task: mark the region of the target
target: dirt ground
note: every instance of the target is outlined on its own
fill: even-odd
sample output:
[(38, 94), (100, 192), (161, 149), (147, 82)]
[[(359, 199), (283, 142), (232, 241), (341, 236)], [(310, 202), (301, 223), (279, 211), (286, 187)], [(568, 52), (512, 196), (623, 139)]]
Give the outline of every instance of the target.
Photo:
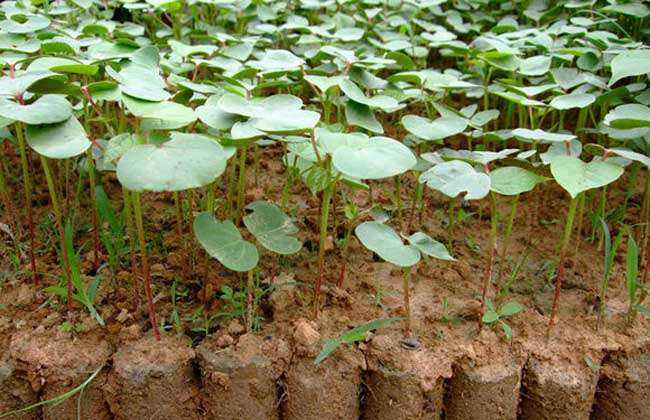
[[(486, 203), (462, 203), (462, 214), (470, 216), (454, 228), (452, 252), (457, 261), (424, 260), (414, 269), (411, 288), (414, 340), (404, 340), (399, 322), (377, 332), (365, 342), (340, 348), (319, 366), (312, 362), (325, 340), (374, 319), (402, 315), (402, 272), (374, 257), (353, 238), (345, 260), (333, 244), (344, 235), (343, 197), (338, 195), (330, 225), (339, 228), (330, 235), (323, 308), (317, 321), (312, 318), (312, 285), (316, 277), (318, 201), (298, 182), (290, 192), (289, 211), (299, 228), (305, 248), (295, 256), (279, 258), (261, 253), (261, 287), (275, 286), (262, 300), (260, 330), (247, 335), (241, 323), (228, 315), (229, 307), (220, 297), (221, 286), (241, 287), (245, 281), (207, 258), (192, 240), (188, 222), (180, 239), (175, 230), (175, 209), (170, 195), (145, 195), (146, 230), (150, 242), (156, 312), (165, 325), (162, 342), (154, 341), (143, 304), (135, 309), (139, 282), (131, 274), (127, 255), (121, 271), (113, 274), (104, 266), (96, 305), (107, 326), (102, 328), (79, 306), (70, 314), (59, 300), (43, 291), (43, 287), (55, 284), (58, 271), (51, 224), (38, 224), (38, 259), (43, 285), (36, 289), (27, 274), (26, 240), (17, 243), (4, 233), (0, 279), (0, 414), (68, 392), (102, 368), (84, 392), (57, 406), (45, 406), (7, 418), (18, 419), (134, 418), (385, 419), (519, 419), (650, 419), (650, 355), (649, 321), (641, 316), (631, 323), (626, 322), (625, 242), (615, 262), (609, 287), (605, 327), (596, 331), (598, 292), (603, 274), (603, 250), (589, 240), (592, 225), (585, 219), (580, 237), (573, 238), (557, 325), (548, 340), (545, 335), (553, 292), (551, 271), (568, 203), (567, 195), (556, 186), (543, 186), (538, 194), (523, 195), (506, 257), (498, 259), (489, 298), (499, 303), (518, 301), (525, 310), (506, 319), (514, 334), (508, 341), (500, 327), (478, 326), (481, 288), (488, 259), (489, 209)], [(445, 243), (448, 238), (447, 199), (428, 191), (421, 221), (416, 213), (408, 230), (413, 177), (403, 176), (405, 208), (400, 218), (394, 210), (392, 226), (401, 226), (405, 234), (420, 230)], [(257, 178), (250, 174), (246, 201), (264, 198), (280, 203), (284, 177), (277, 146), (265, 150)], [(346, 191), (347, 198), (365, 210), (374, 202), (391, 210), (392, 184), (374, 183), (371, 193)], [(83, 244), (82, 269), (86, 280), (94, 275), (86, 198), (80, 200), (78, 244)], [(48, 219), (47, 194), (39, 181), (34, 200), (37, 221)], [(118, 210), (120, 189), (113, 175), (104, 175), (102, 182)], [(625, 180), (609, 192), (607, 203), (612, 208), (623, 199)], [(509, 200), (499, 199), (500, 236), (509, 210)], [(632, 197), (628, 220), (635, 224), (640, 191)], [(201, 192), (194, 192), (185, 214), (200, 207)], [(208, 297), (207, 316), (198, 313), (203, 295)], [(75, 201), (64, 183), (61, 187), (72, 209)], [(344, 264), (346, 274), (342, 289), (336, 286)], [(510, 281), (510, 292), (498, 296), (496, 291)], [(13, 188), (20, 192), (16, 167)], [(176, 284), (176, 301), (171, 300), (172, 284)], [(173, 319), (184, 321), (176, 329)]]

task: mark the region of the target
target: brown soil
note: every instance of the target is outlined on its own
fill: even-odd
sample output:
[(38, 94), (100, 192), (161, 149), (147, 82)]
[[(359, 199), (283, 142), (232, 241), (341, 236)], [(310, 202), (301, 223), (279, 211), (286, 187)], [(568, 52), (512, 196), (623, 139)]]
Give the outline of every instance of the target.
[(593, 418), (599, 420), (650, 419), (650, 356), (647, 346), (627, 352), (617, 352), (610, 355), (603, 365), (603, 371), (596, 395), (596, 401), (594, 409)]
[(198, 404), (199, 400), (198, 391), (195, 381), (192, 363), (195, 353), (187, 339), (165, 334), (159, 343), (150, 334), (138, 340), (127, 344), (116, 352), (113, 358), (113, 368), (106, 387), (106, 398), (116, 419), (168, 419), (172, 418), (185, 419), (194, 419), (199, 418)]
[(240, 337), (236, 344), (223, 348), (223, 344), (229, 341), (222, 338), (205, 340), (197, 348), (197, 356), (201, 370), (202, 385), (201, 389), (202, 405), (208, 418), (215, 419), (267, 419), (274, 420), (278, 418), (278, 381), (289, 365), (291, 354), (289, 347), (285, 341), (267, 336), (261, 337), (250, 333)]
[[(499, 274), (487, 295), (498, 305), (513, 300), (523, 305), (524, 311), (507, 319), (514, 337), (508, 342), (499, 326), (478, 328), (481, 290), (488, 256), (489, 219), (487, 203), (464, 203), (461, 209), (472, 216), (454, 229), (453, 252), (457, 262), (423, 261), (413, 270), (411, 292), (415, 346), (403, 344), (399, 322), (379, 331), (369, 342), (343, 346), (317, 367), (313, 361), (325, 340), (374, 319), (402, 315), (402, 271), (377, 259), (353, 238), (344, 261), (334, 245), (345, 229), (340, 195), (329, 226), (339, 225), (337, 232), (330, 229), (321, 316), (311, 323), (312, 285), (316, 275), (317, 201), (300, 182), (290, 190), (289, 211), (299, 227), (304, 249), (293, 257), (281, 258), (262, 252), (260, 262), (262, 286), (279, 286), (262, 303), (259, 314), (264, 317), (261, 331), (247, 336), (219, 317), (210, 325), (209, 336), (195, 330), (203, 321), (194, 316), (205, 290), (208, 297), (207, 314), (214, 315), (228, 309), (218, 293), (224, 284), (240, 290), (243, 281), (207, 257), (186, 237), (181, 240), (174, 231), (174, 203), (166, 194), (146, 194), (144, 203), (157, 314), (171, 331), (173, 312), (184, 321), (179, 337), (168, 331), (160, 344), (153, 339), (143, 305), (134, 310), (137, 278), (130, 273), (128, 255), (118, 273), (101, 268), (102, 281), (95, 304), (107, 325), (101, 328), (78, 307), (68, 315), (62, 302), (41, 290), (57, 283), (58, 266), (52, 231), (38, 225), (39, 270), (48, 274), (39, 289), (29, 283), (26, 240), (17, 245), (2, 232), (0, 254), (0, 413), (53, 397), (78, 385), (100, 366), (106, 366), (81, 396), (84, 418), (140, 419), (253, 418), (256, 413), (269, 418), (295, 419), (326, 418), (402, 419), (425, 418), (515, 418), (517, 414), (539, 418), (584, 418), (589, 410), (595, 418), (650, 418), (648, 351), (650, 321), (640, 315), (633, 324), (626, 323), (625, 241), (613, 266), (604, 329), (596, 331), (597, 294), (603, 274), (602, 253), (585, 218), (583, 232), (573, 237), (557, 324), (549, 341), (544, 337), (553, 291), (548, 272), (554, 260), (568, 201), (565, 193), (555, 186), (542, 186), (536, 195), (522, 195), (508, 254), (494, 270)], [(259, 186), (251, 175), (247, 201), (263, 198), (279, 203), (285, 173), (279, 159), (280, 147), (265, 148), (260, 168)], [(421, 224), (416, 217), (409, 232), (406, 218), (393, 217), (392, 226), (404, 225), (404, 234), (421, 230), (446, 243), (446, 198), (429, 191)], [(392, 183), (373, 182), (373, 193), (346, 191), (347, 198), (364, 210), (376, 202), (391, 211)], [(77, 395), (61, 406), (40, 408), (13, 418), (76, 418)], [(49, 218), (45, 185), (38, 179), (34, 201), (37, 221)], [(120, 187), (111, 173), (101, 180), (118, 211)], [(640, 192), (637, 187), (625, 222), (637, 223)], [(608, 210), (622, 201), (623, 188), (608, 188)], [(409, 205), (414, 178), (403, 176), (403, 203)], [(81, 260), (84, 281), (94, 274), (89, 253)], [(500, 236), (510, 203), (499, 199)], [(87, 228), (78, 231), (75, 244), (92, 244)], [(83, 197), (77, 223), (87, 222), (88, 202)], [(510, 292), (499, 296), (497, 290), (513, 274)], [(335, 286), (345, 261), (347, 275), (342, 289)], [(73, 334), (59, 332), (66, 319), (77, 328)], [(12, 169), (12, 189), (20, 191), (18, 170)], [(172, 303), (170, 288), (175, 281), (178, 301)], [(512, 270), (524, 254), (528, 256), (516, 273)], [(195, 210), (202, 194), (193, 192)]]
[(442, 415), (444, 391), (444, 379), (452, 377), (451, 361), (445, 356), (421, 347), (415, 349), (407, 348), (399, 336), (378, 335), (372, 339), (366, 352), (368, 363), (365, 383), (367, 390), (364, 402), (364, 419), (385, 419), (389, 420), (410, 419), (439, 419)]
[(454, 373), (449, 384), (449, 390), (445, 397), (445, 407), (446, 419), (454, 420), (483, 419), (516, 419), (519, 399), (521, 378), (521, 365), (512, 357), (504, 357), (499, 360), (483, 365), (477, 365), (475, 361), (464, 361), (454, 367)]
[(599, 375), (599, 359), (593, 360), (593, 367), (587, 366), (583, 363), (568, 363), (564, 360), (558, 360), (557, 358), (541, 359), (532, 355), (525, 366), (521, 404), (520, 408), (522, 418), (534, 420), (588, 420), (590, 416)]
[(314, 365), (314, 359), (319, 351), (320, 336), (309, 321), (300, 320), (296, 322), (294, 337), (294, 357), (284, 377), (284, 394), (281, 399), (282, 403), (281, 412), (283, 419), (296, 420), (313, 420), (356, 419), (360, 416), (359, 394), (361, 383), (361, 372), (365, 365), (362, 353), (354, 349), (344, 347), (319, 365)]
[[(12, 337), (9, 353), (16, 364), (16, 368), (29, 382), (33, 391), (39, 394), (40, 400), (47, 400), (57, 397), (82, 383), (94, 372), (106, 365), (111, 355), (112, 351), (107, 341), (97, 336), (89, 335), (82, 337), (74, 337), (70, 334), (46, 329), (40, 327), (35, 330), (22, 331)], [(47, 406), (42, 409), (42, 419), (67, 419), (88, 418), (103, 420), (113, 418), (102, 395), (102, 388), (106, 378), (106, 374), (99, 374), (83, 392), (83, 399), (72, 398), (58, 405)]]

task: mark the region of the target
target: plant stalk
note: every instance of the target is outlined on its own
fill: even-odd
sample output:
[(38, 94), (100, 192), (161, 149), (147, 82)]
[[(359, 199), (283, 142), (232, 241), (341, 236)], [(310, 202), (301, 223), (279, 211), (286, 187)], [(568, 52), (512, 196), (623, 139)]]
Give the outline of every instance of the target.
[(404, 333), (405, 337), (410, 337), (412, 329), (412, 322), (410, 304), (410, 283), (411, 267), (405, 267), (403, 270), (403, 293), (405, 314), (404, 327)]
[(570, 241), (572, 229), (578, 201), (577, 198), (572, 198), (570, 202), (562, 238), (560, 250), (556, 266), (556, 277), (554, 298), (551, 309), (551, 313), (546, 334), (547, 338), (549, 338), (552, 329), (556, 322), (556, 316), (560, 299), (561, 289), (564, 273), (564, 266), (568, 243)]
[[(490, 211), (491, 223), (489, 249), (489, 259), (485, 274), (482, 292), (481, 305), (482, 305), (481, 312), (483, 314), (486, 307), (486, 301), (487, 295), (492, 279), (494, 260), (496, 248), (497, 226), (497, 204), (496, 195), (494, 192), (490, 192), (490, 203), (491, 201)], [(479, 317), (479, 329), (481, 325), (481, 320)]]
[(34, 284), (38, 286), (40, 282), (36, 267), (35, 246), (35, 230), (33, 216), (32, 193), (32, 185), (26, 146), (23, 131), (23, 124), (20, 122), (16, 122), (15, 125), (16, 136), (18, 141), (23, 179), (24, 198), (26, 209), (28, 226), (30, 241), (30, 263), (32, 274)]
[(65, 233), (63, 225), (63, 218), (57, 195), (57, 193), (48, 160), (44, 155), (39, 155), (45, 176), (51, 200), (51, 205), (55, 215), (55, 222), (59, 237), (64, 273), (66, 279), (67, 297), (67, 306), (69, 312), (73, 309), (73, 288), (68, 251), (65, 240)]
[(333, 188), (329, 184), (321, 194), (321, 211), (319, 223), (319, 241), (318, 262), (319, 270), (314, 289), (314, 318), (318, 318), (320, 311), (320, 291), (324, 277), (325, 251), (330, 204)]
[(147, 300), (150, 322), (152, 326), (154, 336), (158, 342), (161, 338), (156, 316), (153, 299), (151, 280), (150, 270), (147, 252), (141, 203), (141, 194), (134, 191), (132, 196), (136, 226), (137, 230), (141, 256), (142, 268), (142, 272), (144, 279), (144, 287)]

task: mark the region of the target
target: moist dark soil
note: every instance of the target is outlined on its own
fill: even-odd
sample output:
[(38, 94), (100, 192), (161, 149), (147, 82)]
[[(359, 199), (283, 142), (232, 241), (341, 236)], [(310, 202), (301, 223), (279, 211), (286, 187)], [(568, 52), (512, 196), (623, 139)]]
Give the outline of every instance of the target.
[[(290, 191), (288, 212), (299, 227), (304, 249), (294, 256), (281, 258), (261, 253), (260, 287), (269, 288), (259, 307), (260, 324), (256, 332), (247, 334), (222, 296), (222, 286), (240, 289), (246, 279), (229, 272), (191, 243), (190, 212), (199, 210), (203, 192), (182, 194), (188, 200), (181, 238), (176, 232), (174, 203), (168, 194), (146, 194), (143, 205), (152, 266), (156, 311), (164, 326), (163, 340), (157, 343), (150, 330), (139, 279), (132, 274), (128, 255), (117, 273), (109, 271), (105, 249), (100, 249), (101, 269), (94, 271), (87, 196), (75, 207), (73, 188), (61, 187), (68, 213), (74, 217), (84, 281), (98, 274), (102, 279), (95, 305), (107, 325), (101, 328), (79, 304), (70, 313), (59, 299), (43, 289), (58, 282), (59, 271), (45, 185), (37, 180), (34, 201), (38, 231), (37, 256), (42, 285), (31, 284), (25, 232), (2, 231), (0, 274), (0, 414), (61, 395), (103, 368), (83, 392), (56, 406), (46, 405), (7, 418), (18, 419), (141, 419), (419, 419), (515, 419), (641, 419), (650, 418), (650, 322), (641, 316), (628, 323), (625, 283), (625, 241), (612, 269), (604, 328), (596, 330), (598, 292), (603, 275), (603, 251), (588, 219), (572, 240), (558, 322), (548, 340), (545, 334), (553, 294), (552, 269), (569, 199), (562, 190), (550, 184), (522, 197), (507, 255), (497, 260), (495, 280), (487, 296), (498, 304), (517, 300), (525, 311), (506, 319), (514, 335), (509, 341), (499, 325), (479, 327), (481, 290), (488, 258), (489, 208), (482, 202), (462, 203), (462, 214), (467, 217), (454, 228), (452, 252), (457, 261), (424, 260), (413, 271), (411, 291), (414, 336), (405, 341), (400, 321), (380, 330), (361, 343), (342, 346), (320, 365), (313, 364), (323, 341), (374, 319), (402, 315), (402, 271), (377, 259), (353, 238), (344, 259), (335, 244), (345, 234), (342, 196), (337, 196), (331, 217), (321, 315), (313, 319), (312, 286), (316, 278), (318, 200), (299, 182)], [(406, 234), (420, 230), (447, 244), (447, 199), (428, 190), (423, 214), (409, 219), (413, 176), (403, 176), (404, 208), (400, 216), (392, 206), (392, 183), (373, 183), (372, 193), (346, 191), (347, 197), (363, 210), (380, 203), (393, 215), (391, 223)], [(265, 149), (257, 178), (251, 169), (246, 200), (266, 199), (280, 203), (284, 179), (279, 146)], [(118, 211), (121, 207), (119, 184), (110, 173), (100, 180)], [(627, 179), (607, 191), (607, 206), (612, 210), (623, 201)], [(625, 222), (636, 224), (641, 186), (635, 186)], [(499, 232), (502, 236), (510, 200), (499, 198)], [(10, 166), (12, 188), (20, 192), (18, 169)], [(346, 273), (342, 288), (336, 286), (342, 272)], [(496, 293), (507, 283), (511, 283), (507, 293)], [(206, 311), (198, 313), (206, 296)]]

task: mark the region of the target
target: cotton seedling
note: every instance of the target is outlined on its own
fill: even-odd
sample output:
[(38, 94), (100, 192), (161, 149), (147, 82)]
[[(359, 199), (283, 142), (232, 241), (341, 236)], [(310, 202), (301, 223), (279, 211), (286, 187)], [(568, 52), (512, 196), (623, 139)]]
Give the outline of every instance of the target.
[(388, 262), (402, 268), (403, 274), (403, 302), (405, 314), (404, 329), (404, 334), (407, 338), (411, 336), (412, 328), (410, 301), (410, 280), (412, 267), (418, 263), (423, 255), (446, 261), (453, 261), (454, 259), (449, 253), (444, 245), (422, 232), (417, 232), (405, 238), (409, 244), (405, 245), (403, 239), (389, 226), (383, 223), (374, 221), (360, 223), (355, 229), (355, 235), (364, 246)]
[[(254, 316), (254, 287), (253, 278), (259, 259), (259, 253), (255, 244), (245, 240), (233, 222), (229, 220), (221, 222), (208, 212), (203, 212), (194, 219), (193, 226), (195, 237), (208, 254), (219, 261), (225, 267), (233, 271), (247, 273), (247, 281), (246, 285), (247, 295), (246, 325), (248, 331), (252, 331)], [(246, 208), (252, 212), (243, 217), (244, 224), (262, 246), (268, 250), (281, 255), (289, 255), (298, 252), (302, 247), (302, 243), (296, 238), (292, 236), (298, 231), (292, 221), (274, 204), (262, 201), (250, 203)]]

